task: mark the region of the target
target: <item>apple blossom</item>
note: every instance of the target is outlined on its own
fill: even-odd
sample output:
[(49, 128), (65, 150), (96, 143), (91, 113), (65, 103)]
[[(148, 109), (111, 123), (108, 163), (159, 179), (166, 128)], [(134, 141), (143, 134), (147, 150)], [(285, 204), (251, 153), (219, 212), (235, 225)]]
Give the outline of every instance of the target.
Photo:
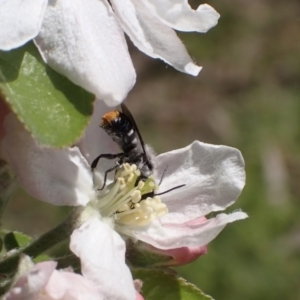
[[(1, 147), (6, 153), (24, 189), (35, 198), (57, 205), (86, 206), (80, 222), (85, 230), (84, 236), (94, 240), (97, 226), (102, 227), (102, 232), (109, 236), (116, 235), (116, 231), (124, 236), (145, 242), (159, 249), (172, 249), (184, 247), (197, 247), (204, 246), (217, 236), (227, 223), (246, 218), (247, 214), (240, 211), (236, 211), (230, 214), (220, 213), (214, 217), (199, 223), (198, 219), (210, 213), (223, 210), (234, 203), (243, 188), (245, 182), (244, 161), (239, 151), (231, 147), (210, 145), (196, 141), (184, 148), (172, 151), (159, 155), (155, 158), (155, 167), (154, 175), (149, 177), (145, 182), (138, 182), (139, 172), (134, 165), (125, 166), (117, 172), (116, 179), (109, 184), (105, 191), (99, 191), (98, 187), (103, 181), (103, 171), (97, 169), (94, 175), (91, 171), (90, 164), (99, 153), (117, 153), (116, 144), (97, 126), (102, 115), (109, 109), (97, 101), (94, 114), (85, 135), (77, 146), (64, 149), (49, 149), (40, 147), (14, 116), (10, 114), (6, 119), (6, 127), (7, 131)], [(71, 242), (71, 248), (73, 252), (82, 258), (83, 253), (77, 251), (74, 242), (79, 237), (74, 233)], [(185, 186), (159, 196), (154, 194), (166, 191), (181, 184)], [(167, 171), (160, 186), (156, 185), (156, 178), (160, 179), (167, 165)], [(104, 161), (100, 163), (105, 171), (112, 162)], [(154, 195), (145, 199), (143, 197), (150, 192)], [(96, 247), (90, 246), (88, 252)], [(112, 238), (113, 244), (116, 239)], [(93, 226), (89, 224), (93, 221)]]
[(135, 82), (135, 71), (130, 58), (124, 35), (124, 31), (139, 49), (153, 58), (160, 58), (178, 70), (196, 76), (201, 69), (196, 65), (188, 54), (183, 44), (177, 36), (174, 30), (205, 32), (217, 24), (219, 14), (210, 6), (206, 4), (200, 5), (197, 10), (193, 10), (186, 0), (179, 0), (175, 1), (167, 0), (160, 1), (154, 0), (59, 0), (28, 0), (24, 1), (16, 0), (0, 0), (0, 49), (9, 50), (20, 46), (33, 39), (43, 58), (51, 67), (85, 89), (95, 94), (99, 99), (103, 99), (109, 105), (117, 105), (124, 99)]
[[(121, 288), (115, 281), (115, 288), (112, 289), (104, 283), (101, 285), (96, 283), (81, 275), (75, 273), (71, 270), (55, 270), (57, 263), (53, 261), (45, 261), (32, 266), (29, 270), (25, 272), (17, 278), (16, 282), (3, 298), (6, 300), (22, 300), (41, 299), (45, 300), (62, 299), (78, 300), (83, 299), (87, 300), (122, 299), (127, 300), (140, 299), (136, 292), (133, 289), (133, 282), (128, 282), (129, 286), (130, 294), (128, 294), (126, 290), (121, 290)], [(106, 269), (99, 269), (99, 276), (103, 278), (113, 276), (113, 272), (117, 269), (110, 269), (108, 273), (100, 273)]]

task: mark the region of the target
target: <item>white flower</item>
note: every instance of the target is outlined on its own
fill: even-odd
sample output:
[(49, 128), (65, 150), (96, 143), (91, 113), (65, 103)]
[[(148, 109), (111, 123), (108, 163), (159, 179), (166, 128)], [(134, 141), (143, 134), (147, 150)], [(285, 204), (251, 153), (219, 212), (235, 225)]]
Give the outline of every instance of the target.
[(110, 0), (111, 5), (107, 0), (11, 0), (0, 0), (0, 49), (9, 50), (20, 46), (33, 38), (44, 60), (54, 69), (67, 77), (76, 84), (95, 94), (97, 98), (105, 100), (108, 105), (117, 105), (122, 101), (135, 83), (135, 72), (128, 51), (124, 35), (124, 31), (139, 49), (154, 58), (160, 58), (178, 70), (196, 76), (201, 68), (195, 65), (174, 30), (205, 32), (217, 24), (219, 14), (210, 6), (206, 4), (200, 5), (197, 10), (192, 10), (186, 0)]
[[(70, 270), (55, 270), (57, 263), (53, 261), (42, 262), (35, 265), (26, 272), (20, 276), (10, 290), (4, 297), (5, 300), (27, 300), (38, 299), (49, 300), (58, 299), (81, 300), (81, 299), (90, 300), (118, 299), (131, 300), (135, 299), (135, 293), (132, 281), (128, 282), (129, 286), (125, 286), (118, 282), (117, 280), (125, 281), (124, 278), (113, 277), (119, 273), (115, 262), (109, 259), (111, 255), (102, 258), (103, 262), (99, 267), (98, 275), (102, 280), (103, 282), (91, 280), (87, 277), (74, 273)], [(113, 264), (110, 269), (106, 269), (103, 265), (108, 261)], [(111, 287), (107, 284), (109, 281), (114, 284)]]
[[(153, 177), (160, 179), (166, 167), (167, 171), (159, 188), (159, 193), (183, 184), (185, 186), (149, 200), (137, 203), (134, 193), (139, 193), (138, 198), (145, 192), (144, 188), (151, 185), (151, 177), (145, 184), (134, 186), (135, 179), (130, 183), (131, 187), (125, 196), (120, 186), (128, 187), (121, 179), (116, 181), (109, 193), (104, 196), (98, 192), (94, 180), (100, 185), (104, 174), (98, 172), (95, 179), (89, 165), (100, 153), (118, 153), (117, 146), (98, 125), (101, 118), (108, 108), (97, 102), (93, 117), (84, 137), (78, 146), (64, 149), (48, 149), (39, 147), (33, 139), (23, 128), (13, 115), (8, 116), (6, 120), (6, 129), (7, 133), (3, 141), (2, 146), (13, 166), (24, 189), (35, 198), (57, 205), (68, 205), (72, 206), (87, 205), (82, 221), (90, 222), (91, 218), (102, 227), (102, 234), (113, 235), (113, 227), (120, 233), (150, 244), (159, 249), (171, 249), (185, 247), (204, 246), (217, 236), (227, 223), (246, 218), (246, 214), (240, 211), (229, 214), (221, 213), (213, 218), (199, 222), (200, 218), (210, 213), (223, 210), (235, 202), (244, 186), (245, 181), (244, 162), (239, 151), (231, 147), (210, 145), (196, 141), (187, 147), (162, 154), (156, 157), (156, 168)], [(85, 230), (84, 238), (94, 240), (92, 237), (97, 230), (84, 222), (81, 230)], [(112, 165), (113, 161), (102, 159), (101, 164), (106, 171)], [(145, 207), (141, 210), (149, 212), (141, 215), (140, 206), (136, 211), (124, 208), (129, 202), (129, 208), (136, 208), (135, 203)], [(132, 218), (128, 219), (119, 218), (126, 209)], [(81, 257), (79, 253), (71, 243), (71, 250)], [(137, 176), (135, 170), (127, 176)], [(94, 249), (92, 245), (87, 249)], [(83, 243), (88, 245), (88, 240)]]

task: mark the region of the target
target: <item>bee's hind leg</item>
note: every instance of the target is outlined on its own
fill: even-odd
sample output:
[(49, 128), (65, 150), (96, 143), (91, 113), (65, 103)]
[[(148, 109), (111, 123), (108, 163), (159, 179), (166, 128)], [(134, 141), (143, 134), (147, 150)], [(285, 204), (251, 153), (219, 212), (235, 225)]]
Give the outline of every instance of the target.
[(115, 154), (101, 154), (93, 160), (92, 165), (91, 163), (91, 167), (92, 171), (96, 168), (98, 163), (101, 158), (112, 159), (113, 159), (124, 156), (124, 153), (119, 153)]
[(117, 164), (116, 165), (109, 169), (105, 171), (104, 176), (104, 181), (102, 187), (99, 189), (97, 190), (103, 190), (106, 184), (107, 177), (108, 173), (109, 173), (117, 169), (117, 168), (121, 165)]

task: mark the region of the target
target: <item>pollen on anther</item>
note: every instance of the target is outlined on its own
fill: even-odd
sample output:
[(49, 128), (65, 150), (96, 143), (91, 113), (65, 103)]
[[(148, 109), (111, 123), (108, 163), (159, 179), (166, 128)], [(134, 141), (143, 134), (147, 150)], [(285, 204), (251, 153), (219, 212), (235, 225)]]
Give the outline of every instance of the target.
[(126, 163), (119, 168), (115, 176), (117, 189), (111, 200), (109, 202), (109, 195), (106, 196), (107, 200), (104, 205), (106, 209), (105, 214), (109, 216), (114, 216), (117, 223), (126, 225), (143, 226), (150, 224), (154, 219), (164, 215), (168, 212), (167, 207), (161, 200), (159, 196), (155, 196), (155, 190), (158, 188), (153, 176), (149, 176), (145, 181), (141, 180), (138, 180), (140, 172), (137, 168), (137, 166)]
[(118, 210), (119, 212), (128, 211), (130, 208), (128, 204), (122, 204), (124, 205), (120, 206)]
[(150, 183), (149, 181), (149, 186), (152, 188), (156, 187), (155, 186), (155, 184), (152, 180)]
[(135, 176), (134, 173), (131, 173), (128, 177), (127, 181), (130, 182), (132, 182)]
[(144, 187), (145, 183), (144, 182), (140, 180), (138, 184), (138, 189), (142, 189)]
[(141, 192), (139, 190), (135, 190), (132, 194), (131, 196), (132, 198), (132, 202), (134, 203), (138, 203), (141, 199)]

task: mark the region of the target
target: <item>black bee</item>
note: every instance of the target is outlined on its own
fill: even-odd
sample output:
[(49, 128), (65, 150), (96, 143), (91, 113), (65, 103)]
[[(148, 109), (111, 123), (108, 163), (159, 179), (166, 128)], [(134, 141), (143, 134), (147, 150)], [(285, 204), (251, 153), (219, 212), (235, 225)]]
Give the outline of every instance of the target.
[(127, 107), (123, 104), (121, 104), (122, 111), (113, 111), (106, 113), (103, 117), (100, 125), (107, 133), (118, 145), (123, 152), (115, 154), (101, 154), (91, 163), (91, 168), (95, 169), (100, 158), (113, 159), (118, 158), (118, 160), (113, 167), (105, 171), (104, 179), (104, 183), (101, 189), (103, 189), (105, 185), (108, 173), (115, 170), (124, 163), (135, 164), (141, 173), (140, 178), (142, 180), (146, 180), (153, 172), (153, 162), (148, 151), (146, 151), (146, 147), (133, 117)]
[[(112, 172), (125, 163), (135, 164), (141, 173), (137, 181), (141, 180), (145, 181), (153, 172), (154, 167), (153, 156), (150, 149), (145, 145), (138, 128), (131, 113), (125, 105), (121, 104), (122, 111), (112, 111), (105, 114), (102, 118), (100, 125), (107, 133), (118, 145), (123, 152), (115, 154), (101, 154), (95, 158), (91, 165), (92, 170), (95, 169), (98, 163), (101, 158), (112, 159), (118, 158), (118, 159), (115, 165), (109, 169), (105, 171), (104, 178), (104, 182), (101, 191), (105, 186), (108, 173)], [(183, 184), (158, 194), (154, 194), (154, 192), (144, 195), (143, 198), (148, 196), (151, 197), (164, 194), (178, 188), (185, 186), (185, 184)], [(160, 180), (159, 185), (161, 184), (166, 168)]]

